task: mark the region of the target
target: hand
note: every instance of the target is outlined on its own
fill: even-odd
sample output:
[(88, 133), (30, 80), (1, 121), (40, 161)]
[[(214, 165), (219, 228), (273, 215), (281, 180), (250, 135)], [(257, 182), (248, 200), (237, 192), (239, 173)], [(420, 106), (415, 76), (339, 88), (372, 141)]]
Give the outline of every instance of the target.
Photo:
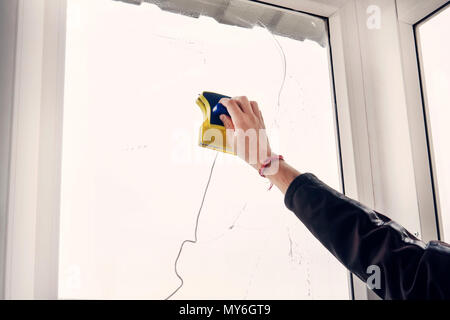
[(259, 170), (263, 161), (273, 155), (270, 147), (262, 114), (256, 101), (249, 101), (247, 97), (242, 96), (230, 99), (224, 98), (219, 101), (226, 107), (231, 118), (225, 115), (219, 116), (227, 130), (227, 144), (237, 152), (237, 155), (255, 168)]

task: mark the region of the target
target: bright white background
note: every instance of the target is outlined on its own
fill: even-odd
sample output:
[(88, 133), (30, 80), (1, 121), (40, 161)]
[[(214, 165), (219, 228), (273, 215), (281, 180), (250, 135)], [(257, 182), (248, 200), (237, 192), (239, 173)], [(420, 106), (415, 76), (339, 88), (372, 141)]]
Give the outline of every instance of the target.
[(450, 134), (450, 62), (450, 43), (447, 41), (450, 37), (450, 8), (447, 8), (418, 27), (419, 40), (422, 67), (427, 109), (429, 118), (429, 136), (430, 134), (434, 159), (435, 181), (438, 191), (442, 227), (441, 234), (444, 241), (450, 241), (450, 148), (449, 140)]
[[(202, 117), (200, 110), (195, 104), (196, 95), (205, 90), (231, 95), (246, 95), (260, 103), (274, 148), (302, 172), (312, 172), (336, 189), (340, 189), (340, 183), (330, 76), (328, 50), (311, 41), (300, 42), (282, 37), (274, 37), (264, 28), (246, 29), (219, 24), (210, 18), (194, 19), (162, 11), (151, 5), (134, 6), (108, 0), (76, 0), (68, 3), (65, 93), (61, 200), (60, 275), (59, 298), (164, 298), (179, 285), (173, 269), (180, 242), (193, 236), (195, 219), (215, 152), (197, 147), (197, 136)], [(282, 195), (276, 190), (266, 192), (267, 184), (251, 168), (232, 156), (220, 154), (200, 220), (198, 245), (186, 245), (178, 266), (186, 284), (174, 298), (249, 298), (348, 299), (347, 275), (345, 269), (313, 238), (292, 213), (285, 209)], [(283, 82), (285, 61), (287, 66), (286, 79), (278, 102), (280, 88)]]

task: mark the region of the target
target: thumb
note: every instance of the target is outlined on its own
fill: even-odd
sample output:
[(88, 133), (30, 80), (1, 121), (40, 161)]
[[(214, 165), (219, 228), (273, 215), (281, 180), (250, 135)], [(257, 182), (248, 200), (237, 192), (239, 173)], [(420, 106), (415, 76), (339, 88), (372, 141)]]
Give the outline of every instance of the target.
[(220, 120), (223, 122), (226, 129), (230, 129), (235, 130), (234, 125), (231, 119), (231, 118), (226, 115), (222, 114), (221, 116), (220, 114)]

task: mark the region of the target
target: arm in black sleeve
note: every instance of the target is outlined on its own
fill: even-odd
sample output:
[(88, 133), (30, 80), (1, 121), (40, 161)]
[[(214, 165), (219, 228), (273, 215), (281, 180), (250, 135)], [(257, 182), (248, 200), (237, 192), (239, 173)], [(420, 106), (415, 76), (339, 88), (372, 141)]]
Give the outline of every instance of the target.
[(320, 242), (346, 267), (353, 273), (365, 282), (372, 275), (367, 273), (367, 268), (372, 265), (379, 266), (381, 273), (381, 287), (373, 291), (383, 299), (450, 299), (450, 246), (441, 242), (433, 241), (426, 245), (390, 219), (337, 192), (323, 183), (312, 174), (303, 174), (296, 178), (290, 185), (285, 196), (285, 204), (305, 225)]

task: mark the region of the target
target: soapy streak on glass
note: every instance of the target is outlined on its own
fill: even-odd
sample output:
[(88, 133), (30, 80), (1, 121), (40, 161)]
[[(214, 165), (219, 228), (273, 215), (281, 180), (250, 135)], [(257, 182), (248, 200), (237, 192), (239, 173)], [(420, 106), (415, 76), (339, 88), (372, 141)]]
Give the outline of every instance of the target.
[[(195, 104), (196, 94), (208, 90), (233, 95), (245, 94), (260, 103), (267, 124), (274, 123), (269, 133), (273, 147), (298, 168), (315, 173), (338, 190), (340, 186), (327, 49), (310, 40), (302, 42), (270, 33), (263, 27), (248, 29), (218, 23), (210, 18), (201, 17), (196, 19), (163, 11), (153, 5), (134, 6), (108, 0), (69, 0), (68, 7), (62, 184), (59, 294), (61, 298), (164, 298), (180, 285), (172, 267), (182, 241), (193, 237), (195, 219), (215, 152), (197, 146), (198, 132), (202, 119), (201, 112)], [(310, 234), (292, 213), (284, 207), (283, 197), (278, 190), (266, 191), (268, 185), (249, 166), (233, 156), (219, 154), (200, 218), (197, 244), (185, 246), (177, 266), (185, 285), (173, 298), (227, 298), (348, 299), (347, 272)]]
[(324, 47), (327, 45), (327, 33), (322, 19), (293, 11), (246, 0), (189, 0), (191, 1), (179, 0), (162, 1), (156, 0), (145, 0), (146, 2), (155, 4), (163, 10), (198, 18), (200, 16), (210, 17), (221, 23), (240, 27), (249, 28), (260, 25), (264, 25), (266, 29), (274, 34), (302, 41), (308, 39), (315, 41)]

